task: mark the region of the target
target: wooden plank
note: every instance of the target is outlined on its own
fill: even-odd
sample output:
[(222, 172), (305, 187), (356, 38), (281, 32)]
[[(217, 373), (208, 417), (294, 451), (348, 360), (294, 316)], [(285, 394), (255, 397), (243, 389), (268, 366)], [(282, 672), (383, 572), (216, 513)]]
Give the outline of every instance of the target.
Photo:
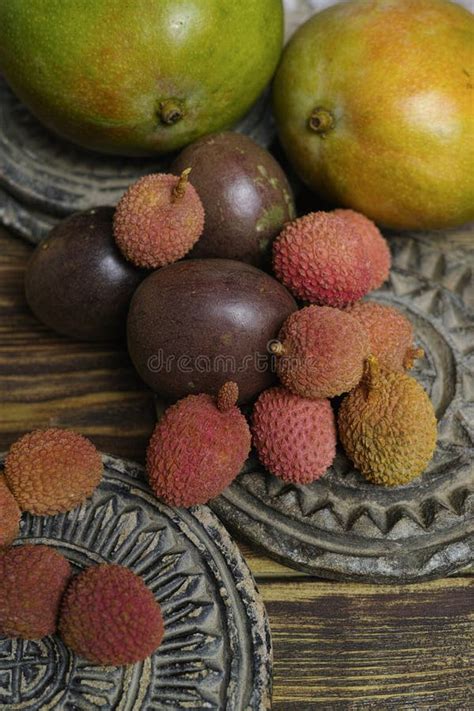
[(266, 582), (259, 586), (269, 614), (274, 644), (274, 711), (303, 711), (311, 709), (449, 709), (458, 711), (474, 708), (473, 681), (473, 601), (472, 578), (459, 578), (406, 586), (380, 586), (324, 582), (306, 578), (302, 580)]
[(58, 336), (40, 324), (29, 311), (23, 292), (23, 276), (32, 248), (2, 231), (0, 235), (0, 450), (5, 450), (21, 434), (37, 427), (60, 426), (76, 429), (91, 437), (101, 450), (143, 462), (146, 444), (155, 422), (153, 397), (134, 371), (124, 345), (82, 343)]
[(257, 581), (265, 581), (280, 580), (286, 578), (296, 579), (301, 578), (308, 579), (307, 574), (284, 565), (268, 557), (266, 553), (250, 546), (248, 543), (241, 541), (236, 537), (240, 549)]

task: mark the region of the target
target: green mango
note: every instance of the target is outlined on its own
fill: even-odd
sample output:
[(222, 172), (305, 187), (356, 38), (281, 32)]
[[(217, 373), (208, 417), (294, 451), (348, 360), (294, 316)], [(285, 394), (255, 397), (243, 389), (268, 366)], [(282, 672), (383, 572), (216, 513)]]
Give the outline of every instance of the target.
[(44, 124), (62, 136), (85, 147), (100, 151), (128, 155), (148, 155), (176, 150), (203, 135), (232, 125), (246, 112), (261, 93), (276, 68), (283, 42), (283, 9), (281, 0), (0, 0), (0, 70), (15, 93)]
[(474, 219), (474, 17), (465, 8), (444, 0), (353, 0), (330, 7), (315, 15), (297, 31), (285, 50), (274, 83), (274, 109), (281, 141), (296, 171), (308, 186), (330, 203), (360, 211), (381, 225), (395, 229), (439, 229), (453, 227)]

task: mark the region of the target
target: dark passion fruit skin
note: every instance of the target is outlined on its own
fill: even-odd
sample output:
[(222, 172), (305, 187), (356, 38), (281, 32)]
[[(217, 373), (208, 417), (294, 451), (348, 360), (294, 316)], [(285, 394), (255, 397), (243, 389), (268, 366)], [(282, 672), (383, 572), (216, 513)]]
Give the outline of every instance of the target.
[(186, 168), (191, 168), (189, 180), (198, 192), (205, 209), (205, 224), (203, 234), (189, 255), (193, 258), (213, 257), (239, 260), (258, 266), (267, 266), (272, 242), (282, 229), (285, 223), (295, 217), (294, 201), (291, 188), (284, 172), (272, 155), (247, 136), (232, 132), (223, 132), (210, 135), (200, 139), (183, 150), (170, 167), (172, 172), (179, 176)]
[(25, 278), (26, 298), (31, 309), (38, 319), (57, 332), (79, 340), (92, 341), (117, 340), (125, 336), (127, 313), (133, 293), (148, 272), (134, 267), (123, 258), (115, 243), (113, 235), (113, 221), (114, 207), (99, 207), (70, 216), (53, 228), (47, 238), (35, 249), (28, 266)]
[(242, 262), (219, 259), (198, 259), (179, 262), (154, 272), (144, 280), (134, 295), (130, 307), (128, 319), (128, 347), (131, 358), (142, 379), (155, 391), (166, 399), (175, 400), (191, 394), (204, 392), (215, 395), (225, 382), (231, 380), (238, 384), (241, 403), (250, 401), (262, 390), (269, 387), (275, 380), (268, 349), (269, 342), (276, 337), (281, 326), (288, 316), (297, 309), (296, 303), (285, 287), (263, 271)]

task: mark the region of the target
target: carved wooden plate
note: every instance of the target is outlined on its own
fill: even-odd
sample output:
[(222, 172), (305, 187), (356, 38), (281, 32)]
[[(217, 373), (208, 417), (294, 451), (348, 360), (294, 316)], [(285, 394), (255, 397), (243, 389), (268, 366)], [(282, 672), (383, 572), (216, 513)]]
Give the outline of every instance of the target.
[(433, 461), (423, 475), (407, 485), (393, 488), (380, 487), (368, 483), (339, 450), (334, 466), (320, 480), (308, 486), (288, 485), (267, 473), (255, 458), (251, 458), (237, 481), (218, 499), (211, 503), (212, 508), (231, 528), (281, 561), (302, 570), (335, 579), (380, 582), (405, 582), (434, 578), (458, 571), (474, 561), (474, 314), (474, 229), (466, 229), (444, 234), (392, 235), (389, 239), (393, 257), (393, 267), (389, 283), (370, 296), (383, 303), (392, 304), (406, 313), (414, 325), (417, 343), (425, 350), (425, 357), (417, 363), (413, 373), (430, 394), (439, 420), (437, 449)]
[(37, 641), (10, 640), (0, 637), (0, 708), (45, 711), (49, 709), (114, 709), (197, 710), (259, 711), (270, 707), (271, 677), (271, 641), (267, 617), (249, 570), (224, 528), (207, 507), (174, 510), (158, 502), (144, 482), (142, 469), (132, 463), (104, 455), (105, 478), (89, 502), (69, 513), (52, 517), (23, 516), (19, 542), (44, 543), (55, 547), (69, 559), (77, 572), (88, 565), (105, 562), (123, 564), (142, 576), (161, 604), (165, 623), (165, 638), (160, 648), (146, 662), (124, 667), (101, 667), (90, 664), (70, 651), (56, 635)]

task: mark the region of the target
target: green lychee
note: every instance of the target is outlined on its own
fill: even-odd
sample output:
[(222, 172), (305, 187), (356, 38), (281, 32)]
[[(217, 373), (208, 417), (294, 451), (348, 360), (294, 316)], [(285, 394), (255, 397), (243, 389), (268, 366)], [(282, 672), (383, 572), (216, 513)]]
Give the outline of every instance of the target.
[(381, 369), (376, 358), (371, 355), (367, 361), (365, 374), (361, 383), (343, 400), (338, 413), (338, 426), (339, 436), (347, 454), (365, 477), (373, 483), (391, 486), (406, 484), (424, 471), (433, 455), (437, 437), (436, 419), (432, 403), (422, 386), (413, 378), (405, 374)]

